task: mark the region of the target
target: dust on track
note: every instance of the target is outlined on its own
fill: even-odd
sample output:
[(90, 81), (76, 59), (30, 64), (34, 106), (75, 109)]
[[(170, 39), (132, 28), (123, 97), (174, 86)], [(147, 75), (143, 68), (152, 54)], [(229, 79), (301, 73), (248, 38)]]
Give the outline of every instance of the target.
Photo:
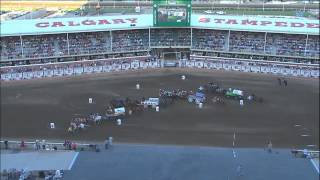
[[(236, 139), (235, 146), (240, 147), (264, 147), (268, 140), (272, 140), (275, 147), (298, 148), (303, 148), (314, 143), (319, 150), (319, 84), (318, 79), (312, 79), (292, 77), (285, 77), (289, 83), (288, 87), (280, 87), (277, 83), (277, 76), (261, 74), (233, 72), (183, 69), (163, 69), (129, 72), (109, 73), (86, 75), (82, 76), (8, 82), (1, 84), (1, 136), (11, 138), (27, 138), (66, 139), (96, 141), (101, 141), (111, 135), (119, 142), (162, 144), (197, 145), (232, 147), (233, 136), (236, 132)], [(87, 114), (91, 112), (103, 112), (107, 104), (112, 98), (127, 97), (136, 98), (157, 96), (159, 88), (180, 88), (192, 90), (210, 81), (216, 81), (224, 87), (236, 87), (253, 93), (264, 98), (264, 103), (247, 104), (241, 108), (236, 100), (227, 100), (225, 105), (206, 103), (203, 109), (199, 109), (186, 101), (180, 101), (165, 108), (161, 108), (159, 114), (153, 110), (133, 115), (124, 120), (123, 126), (116, 126), (114, 122), (104, 122), (101, 126), (91, 127), (84, 132), (73, 135), (69, 135), (66, 131), (73, 114)], [(57, 127), (55, 130), (49, 130), (48, 126), (49, 122), (55, 122)], [(95, 104), (88, 105), (88, 97), (94, 97)], [(138, 91), (134, 88), (136, 83), (140, 83), (142, 88)], [(183, 82), (180, 78), (183, 73), (188, 79)], [(300, 136), (303, 134), (311, 135), (306, 137)], [(302, 126), (295, 127), (296, 123)]]

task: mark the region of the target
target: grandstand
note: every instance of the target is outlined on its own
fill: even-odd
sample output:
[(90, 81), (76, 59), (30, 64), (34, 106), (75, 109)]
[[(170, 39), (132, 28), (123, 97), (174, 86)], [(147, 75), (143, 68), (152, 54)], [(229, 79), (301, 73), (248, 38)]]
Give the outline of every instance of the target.
[[(152, 16), (148, 15), (135, 15), (131, 16), (120, 16), (116, 18), (105, 16), (86, 18), (60, 18), (53, 19), (48, 22), (45, 20), (30, 20), (12, 21), (4, 22), (1, 27), (1, 66), (20, 64), (33, 64), (33, 61), (37, 61), (47, 59), (54, 61), (76, 60), (76, 57), (87, 57), (93, 60), (95, 55), (100, 55), (104, 56), (141, 51), (153, 53), (154, 48), (158, 49), (175, 48), (178, 52), (180, 47), (189, 49), (190, 53), (201, 52), (205, 54), (210, 53), (215, 53), (220, 57), (240, 57), (251, 59), (253, 55), (260, 56), (259, 60), (275, 59), (280, 58), (284, 61), (298, 63), (319, 64), (319, 48), (318, 21), (306, 19), (268, 18), (260, 18), (255, 20), (251, 17), (244, 17), (205, 15), (192, 15), (191, 27), (187, 28), (160, 28), (152, 26)], [(22, 24), (23, 22), (25, 29), (15, 28)]]

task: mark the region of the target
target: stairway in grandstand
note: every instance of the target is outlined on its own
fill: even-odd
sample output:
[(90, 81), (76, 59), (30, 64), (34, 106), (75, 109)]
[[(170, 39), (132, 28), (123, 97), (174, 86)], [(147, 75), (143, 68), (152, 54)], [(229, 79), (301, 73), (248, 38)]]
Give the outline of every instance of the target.
[(228, 51), (229, 47), (229, 35), (227, 35), (226, 37), (225, 35), (225, 39), (224, 42), (225, 40), (224, 49), (227, 49)]
[(54, 41), (54, 46), (53, 50), (55, 50), (55, 53), (54, 54), (58, 56), (61, 55), (63, 54), (61, 54), (62, 52), (62, 51), (59, 46), (59, 42), (58, 41)]

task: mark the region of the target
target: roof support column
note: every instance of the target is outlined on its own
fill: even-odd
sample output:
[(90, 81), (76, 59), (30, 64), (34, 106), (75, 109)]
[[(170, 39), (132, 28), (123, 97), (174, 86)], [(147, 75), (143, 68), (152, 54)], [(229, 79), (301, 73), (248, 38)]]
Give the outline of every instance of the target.
[(24, 56), (23, 43), (22, 36), (20, 34), (20, 40), (21, 52), (22, 58)]
[(230, 29), (228, 33), (227, 46), (227, 50), (229, 53), (230, 50), (230, 46), (229, 48), (230, 42), (230, 36), (231, 32)]
[(110, 35), (110, 49), (111, 53), (113, 49), (113, 41), (112, 43), (113, 40), (112, 35), (112, 31), (111, 30), (109, 31)]
[(307, 49), (309, 37), (307, 33), (305, 45), (304, 56), (308, 55), (307, 54)]
[(69, 37), (68, 33), (66, 34), (67, 40), (67, 52), (69, 56), (70, 54), (70, 48)]
[(148, 32), (149, 30), (148, 36), (149, 34), (148, 41), (149, 45), (149, 49), (151, 49), (151, 28), (149, 26)]
[(192, 50), (193, 40), (193, 28), (191, 27), (190, 33), (191, 31), (191, 35), (190, 38), (191, 36), (190, 42), (190, 46)]
[(266, 46), (267, 36), (267, 32), (265, 32), (264, 45), (264, 54), (266, 54)]

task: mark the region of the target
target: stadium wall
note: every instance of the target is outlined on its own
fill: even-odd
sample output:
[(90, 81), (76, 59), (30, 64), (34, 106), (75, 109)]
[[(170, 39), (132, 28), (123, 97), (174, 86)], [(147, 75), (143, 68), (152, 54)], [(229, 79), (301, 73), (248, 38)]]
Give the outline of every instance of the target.
[[(161, 68), (166, 68), (163, 61), (157, 60), (150, 56), (142, 56), (140, 57), (118, 58), (90, 61), (72, 62), (38, 65), (17, 66), (11, 67), (4, 67), (0, 68), (1, 76), (1, 81), (10, 81), (34, 79), (57, 77), (67, 77), (79, 75), (110, 72), (122, 72), (135, 70), (139, 70)], [(268, 74), (312, 78), (319, 78), (319, 66), (305, 65), (305, 66), (289, 63), (277, 63), (265, 61), (260, 61), (223, 58), (225, 59), (199, 56), (191, 56), (191, 60), (187, 60), (183, 59), (178, 62), (176, 67), (188, 69), (188, 68), (197, 69), (222, 70)]]

